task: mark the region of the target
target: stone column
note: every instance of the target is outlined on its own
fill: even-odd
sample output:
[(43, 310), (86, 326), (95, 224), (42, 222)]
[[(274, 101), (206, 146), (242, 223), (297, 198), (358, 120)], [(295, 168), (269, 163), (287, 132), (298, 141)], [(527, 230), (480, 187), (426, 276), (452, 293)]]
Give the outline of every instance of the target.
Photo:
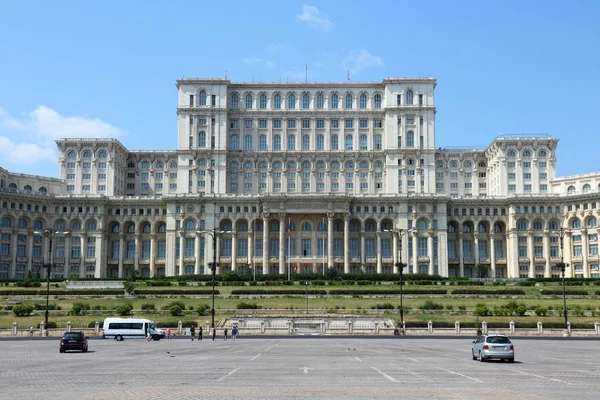
[(429, 275), (433, 275), (435, 270), (434, 269), (434, 255), (433, 257), (434, 251), (433, 253), (434, 233), (429, 231), (428, 236), (428, 247), (427, 251), (429, 260), (429, 266), (428, 271)]
[(236, 261), (237, 255), (237, 231), (233, 231), (231, 235), (232, 235), (232, 239), (231, 260), (231, 267), (232, 271), (236, 271), (237, 269)]
[(377, 273), (380, 274), (382, 273), (382, 258), (381, 237), (381, 233), (379, 229), (378, 228), (377, 235), (377, 248), (376, 252), (377, 266)]
[(150, 238), (151, 236), (150, 249), (150, 270), (149, 275), (150, 277), (154, 277), (155, 271), (155, 262), (157, 247), (157, 234), (155, 233), (151, 233)]
[(544, 231), (544, 236), (543, 241), (544, 239), (543, 248), (543, 254), (545, 261), (545, 266), (544, 277), (548, 278), (551, 277), (550, 248), (550, 232), (547, 230)]
[(457, 253), (459, 260), (459, 275), (460, 277), (464, 277), (464, 265), (463, 244), (463, 233), (459, 231), (459, 237)]
[(412, 233), (412, 246), (413, 252), (412, 250), (413, 256), (412, 262), (413, 266), (413, 272), (414, 274), (418, 273), (418, 233), (415, 229)]
[(135, 237), (135, 243), (134, 262), (134, 267), (135, 271), (139, 271), (140, 248), (140, 234), (136, 232)]
[(333, 234), (334, 214), (329, 212), (327, 216), (328, 218), (328, 223), (327, 230), (328, 234), (327, 243), (327, 264), (328, 268), (334, 268), (334, 263), (333, 258), (334, 260), (333, 247)]
[(490, 243), (490, 256), (491, 266), (490, 277), (495, 279), (496, 275), (496, 266), (495, 245), (495, 237), (494, 233), (490, 233), (489, 237)]
[(248, 253), (248, 258), (247, 263), (251, 265), (253, 269), (254, 267), (253, 263), (254, 259), (254, 232), (255, 231), (251, 230), (248, 233), (247, 243)]
[(530, 278), (534, 278), (535, 276), (535, 264), (534, 241), (534, 233), (533, 231), (529, 231), (527, 237), (527, 250), (529, 258), (529, 266), (528, 277)]
[(184, 265), (185, 242), (185, 232), (180, 230), (179, 235), (180, 240), (179, 245), (180, 250), (179, 259), (179, 275), (183, 275)]
[(200, 238), (201, 233), (197, 232), (196, 231), (195, 244), (195, 257), (194, 274), (199, 275), (200, 273), (200, 262), (201, 256), (200, 258), (201, 236)]
[[(581, 232), (582, 242), (582, 251), (583, 273), (583, 277), (585, 278), (589, 278), (590, 276), (588, 260), (589, 253), (588, 244), (588, 234), (587, 229), (583, 229)], [(574, 266), (571, 266), (571, 269), (574, 270)]]
[(398, 261), (398, 255), (399, 251), (398, 246), (398, 241), (399, 243), (397, 232), (393, 232), (392, 237), (392, 253), (393, 259), (392, 264), (393, 262), (392, 270), (394, 274), (395, 274), (399, 273), (398, 266), (397, 268), (396, 264)]
[(279, 232), (279, 274), (286, 274), (285, 265), (285, 230), (286, 232), (285, 225), (285, 215), (281, 214), (279, 218), (279, 223), (280, 227)]
[(120, 232), (119, 237), (119, 252), (118, 257), (119, 255), (118, 266), (118, 278), (123, 278), (123, 268), (124, 248), (124, 234)]

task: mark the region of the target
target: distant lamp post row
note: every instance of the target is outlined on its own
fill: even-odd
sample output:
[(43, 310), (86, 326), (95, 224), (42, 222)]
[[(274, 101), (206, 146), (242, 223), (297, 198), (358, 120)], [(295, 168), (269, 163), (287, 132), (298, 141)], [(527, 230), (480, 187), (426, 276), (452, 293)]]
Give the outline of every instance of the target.
[(42, 236), (48, 239), (48, 257), (47, 261), (43, 266), (46, 270), (46, 285), (47, 283), (46, 292), (46, 304), (44, 318), (44, 336), (47, 336), (47, 332), (49, 319), (49, 292), (50, 278), (54, 264), (52, 255), (53, 245), (53, 241), (55, 236), (64, 236), (70, 233), (67, 231), (55, 231), (50, 229), (46, 229), (42, 231), (34, 231), (34, 235)]

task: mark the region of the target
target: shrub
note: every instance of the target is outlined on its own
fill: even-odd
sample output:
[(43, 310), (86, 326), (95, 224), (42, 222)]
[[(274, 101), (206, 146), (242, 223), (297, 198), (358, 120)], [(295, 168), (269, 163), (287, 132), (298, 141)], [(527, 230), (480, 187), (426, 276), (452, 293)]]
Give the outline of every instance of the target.
[[(52, 321), (49, 321), (47, 325), (46, 327), (45, 325), (45, 329), (56, 329), (57, 327), (57, 326), (56, 322)], [(37, 329), (41, 328), (41, 324), (38, 324)]]
[(419, 307), (419, 309), (424, 310), (441, 310), (443, 309), (443, 305), (438, 303), (436, 303), (430, 300), (427, 300), (424, 304)]
[[(540, 292), (541, 295), (553, 295), (562, 296), (563, 292), (562, 293), (562, 289), (542, 289)], [(588, 293), (586, 290), (570, 289), (566, 289), (565, 292), (566, 295), (588, 295)]]
[(182, 310), (186, 310), (184, 309), (186, 308), (184, 303), (180, 301), (174, 301), (176, 302), (171, 302), (171, 303), (165, 306), (163, 306), (163, 310), (170, 310), (172, 307), (177, 306)]
[(238, 309), (257, 309), (261, 308), (255, 303), (251, 303), (241, 302), (236, 305), (237, 310)]
[(120, 316), (125, 316), (130, 315), (130, 314), (133, 309), (132, 305), (128, 304), (122, 304), (118, 306), (117, 306), (115, 310)]
[(135, 285), (134, 283), (130, 281), (126, 281), (124, 284), (124, 289), (127, 294), (131, 294), (133, 293), (135, 289)]
[(485, 304), (479, 303), (474, 307), (473, 314), (477, 316), (485, 316), (490, 315), (490, 311), (488, 307)]
[(161, 280), (157, 280), (151, 281), (153, 280), (149, 280), (146, 282), (147, 286), (159, 287), (162, 286), (171, 286), (171, 282), (169, 281)]
[(169, 308), (169, 312), (171, 316), (179, 316), (183, 315), (183, 309), (178, 305), (174, 305)]
[(204, 303), (202, 303), (196, 307), (196, 312), (197, 312), (199, 316), (206, 315), (207, 315), (209, 310), (211, 309), (209, 305)]
[(34, 305), (25, 303), (15, 305), (12, 307), (12, 311), (15, 316), (27, 316), (31, 314), (34, 310), (35, 309)]
[(141, 304), (141, 310), (145, 311), (149, 311), (154, 312), (156, 309), (155, 305), (151, 303)]
[(539, 307), (536, 307), (534, 311), (537, 316), (546, 316), (548, 311), (548, 309), (547, 308), (538, 306)]
[(377, 309), (392, 310), (394, 309), (394, 305), (390, 303), (385, 303), (381, 304), (378, 304), (374, 307)]
[(86, 311), (90, 310), (90, 306), (87, 304), (79, 303), (79, 302), (73, 304), (70, 311), (69, 310), (69, 315), (76, 316), (78, 316), (85, 315)]

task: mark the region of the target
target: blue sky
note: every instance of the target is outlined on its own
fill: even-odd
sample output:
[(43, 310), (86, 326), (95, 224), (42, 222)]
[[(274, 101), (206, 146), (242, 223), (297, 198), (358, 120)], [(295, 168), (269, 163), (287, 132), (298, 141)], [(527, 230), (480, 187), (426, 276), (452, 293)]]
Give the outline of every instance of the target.
[(372, 0), (368, 1), (193, 1), (183, 2), (151, 1), (59, 1), (3, 0), (0, 5), (0, 166), (15, 172), (57, 176), (55, 139), (61, 137), (117, 137), (130, 149), (174, 149), (176, 145), (176, 78), (185, 77), (227, 77), (234, 81), (304, 81), (304, 65), (308, 65), (309, 81), (345, 81), (349, 69), (352, 81), (379, 81), (385, 77), (437, 77), (436, 147), (485, 147), (498, 135), (545, 133), (559, 138), (557, 176), (600, 171), (596, 156), (600, 148), (600, 130), (594, 120), (600, 109), (599, 1), (435, 1)]

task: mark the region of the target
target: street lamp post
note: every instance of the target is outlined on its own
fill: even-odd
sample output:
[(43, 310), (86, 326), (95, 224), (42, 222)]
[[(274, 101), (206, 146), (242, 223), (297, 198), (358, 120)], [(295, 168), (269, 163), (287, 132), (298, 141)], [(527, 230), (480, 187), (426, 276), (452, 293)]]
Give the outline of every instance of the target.
[(557, 265), (561, 272), (562, 287), (563, 297), (563, 310), (564, 318), (565, 330), (568, 334), (568, 314), (566, 300), (565, 277), (565, 271), (569, 264), (564, 262), (563, 242), (563, 238), (567, 231), (562, 228), (561, 227), (559, 232), (560, 238), (560, 250), (561, 254), (560, 257), (560, 261)]
[(309, 283), (307, 280), (305, 283), (305, 290), (306, 306), (306, 314), (308, 314), (308, 287)]
[(398, 260), (395, 264), (400, 274), (400, 305), (399, 309), (401, 330), (402, 335), (405, 335), (404, 322), (403, 296), (403, 269), (405, 268), (406, 264), (402, 262), (402, 229), (394, 230), (387, 230), (386, 228), (385, 232), (390, 232), (398, 237)]
[(215, 227), (212, 231), (198, 231), (196, 232), (202, 234), (202, 233), (210, 235), (212, 237), (213, 245), (213, 262), (209, 263), (210, 269), (211, 267), (212, 279), (211, 305), (211, 328), (214, 329), (215, 327), (215, 283), (217, 263), (217, 244), (216, 242), (217, 232)]
[(47, 275), (46, 284), (46, 304), (44, 318), (44, 330), (43, 335), (47, 336), (48, 325), (49, 321), (49, 291), (50, 277), (53, 266), (52, 249), (54, 236), (58, 234), (65, 235), (69, 232), (56, 232), (50, 229), (46, 229), (42, 231), (34, 231), (34, 235), (42, 236), (48, 238), (48, 258), (47, 263), (45, 263), (43, 267), (46, 268)]

